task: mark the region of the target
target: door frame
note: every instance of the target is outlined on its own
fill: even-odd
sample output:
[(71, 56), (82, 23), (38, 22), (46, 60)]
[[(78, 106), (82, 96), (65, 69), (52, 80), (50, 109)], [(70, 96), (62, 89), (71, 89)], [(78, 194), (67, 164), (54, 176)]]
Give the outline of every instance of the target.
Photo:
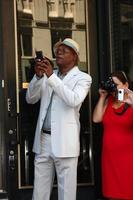
[(1, 19), (0, 17), (1, 23), (0, 21), (1, 26), (0, 33), (1, 37), (0, 46), (2, 50), (0, 54), (0, 55), (2, 66), (1, 70), (2, 70), (1, 76), (3, 93), (2, 94), (3, 98), (2, 99), (2, 103), (3, 107), (2, 110), (4, 114), (2, 120), (2, 131), (4, 147), (3, 146), (4, 152), (4, 173), (5, 175), (3, 185), (6, 196), (10, 198), (15, 199), (15, 194), (18, 183), (17, 182), (17, 172), (18, 174), (17, 167), (17, 147), (18, 139), (16, 130), (17, 128), (17, 112), (16, 104), (17, 106), (16, 100), (17, 102), (16, 91), (16, 71), (14, 71), (16, 64), (16, 51), (17, 53), (16, 44), (16, 37), (15, 33), (16, 33), (15, 29), (16, 23), (15, 18), (16, 2), (15, 0), (9, 1), (11, 0), (5, 0), (7, 1), (2, 0), (0, 8), (1, 8)]
[(5, 140), (4, 128), (5, 124), (4, 123), (5, 113), (3, 109), (5, 107), (4, 96), (5, 96), (4, 93), (4, 75), (3, 58), (3, 47), (2, 40), (3, 42), (2, 31), (2, 3), (0, 0), (0, 59), (1, 63), (0, 70), (0, 102), (0, 110), (3, 112), (0, 112), (0, 198), (5, 198), (7, 197), (6, 184), (6, 179), (5, 181), (6, 173), (6, 161)]
[[(4, 81), (4, 86), (2, 89), (4, 92), (2, 100), (3, 102), (0, 102), (2, 106), (4, 102), (3, 110), (4, 115), (4, 119), (2, 120), (3, 124), (3, 136), (5, 136), (4, 140), (5, 144), (4, 149), (6, 159), (4, 163), (5, 169), (5, 174), (6, 180), (4, 186), (6, 192), (10, 199), (16, 199), (16, 194), (19, 187), (18, 178), (18, 150), (19, 138), (16, 131), (18, 124), (18, 115), (19, 111), (17, 107), (18, 103), (18, 99), (16, 89), (18, 84), (18, 80), (16, 79), (18, 72), (14, 71), (17, 67), (18, 62), (17, 53), (18, 52), (17, 47), (17, 37), (16, 32), (17, 34), (16, 26), (17, 22), (16, 21), (16, 0), (2, 0), (0, 3), (1, 12), (1, 16), (0, 20), (1, 20), (0, 34), (2, 39), (0, 42), (0, 46), (3, 51), (0, 52), (0, 56), (2, 64), (2, 69), (3, 73), (1, 73), (0, 78)], [(97, 25), (94, 26), (94, 24), (97, 24), (96, 19), (96, 1), (90, 0), (88, 3), (88, 17), (87, 26), (88, 30), (87, 34), (89, 35), (88, 47), (89, 47), (88, 51), (89, 57), (88, 64), (90, 64), (90, 72), (92, 76), (94, 75), (97, 82), (98, 78), (98, 72), (95, 71), (98, 69), (97, 51), (96, 46), (97, 48), (97, 40), (96, 42), (97, 34)], [(92, 96), (97, 91), (92, 87)], [(96, 87), (98, 84), (96, 82)], [(1, 94), (1, 88), (0, 91)]]

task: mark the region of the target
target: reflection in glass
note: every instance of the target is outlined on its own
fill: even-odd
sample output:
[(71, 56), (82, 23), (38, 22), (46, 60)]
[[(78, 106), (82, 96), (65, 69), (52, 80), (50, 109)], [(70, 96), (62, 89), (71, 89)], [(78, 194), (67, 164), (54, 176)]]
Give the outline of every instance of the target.
[[(18, 32), (18, 39), (19, 75), (19, 89), (20, 115), (19, 125), (20, 143), (20, 170), (20, 183), (21, 187), (29, 186), (33, 185), (34, 173), (34, 155), (32, 152), (32, 148), (34, 136), (35, 129), (37, 120), (39, 108), (39, 102), (34, 105), (30, 105), (26, 103), (25, 98), (26, 90), (29, 82), (32, 78), (34, 74), (34, 58), (36, 50), (42, 50), (44, 55), (49, 58), (54, 62), (54, 66), (56, 69), (55, 58), (53, 51), (53, 47), (55, 43), (67, 37), (72, 38), (78, 42), (80, 46), (80, 60), (79, 65), (81, 69), (87, 73), (88, 71), (86, 49), (86, 34), (85, 11), (85, 0), (40, 0), (17, 0)], [(80, 119), (81, 123), (81, 153), (79, 158), (78, 171), (78, 184), (93, 184), (92, 158), (92, 151), (91, 130), (89, 122), (89, 109), (90, 111), (89, 102), (89, 98), (88, 95), (80, 111), (81, 115)]]
[(123, 64), (125, 72), (127, 73), (131, 80), (133, 80), (133, 4), (127, 1), (126, 3), (122, 3), (120, 4), (121, 18), (121, 32), (122, 38), (121, 36), (122, 48), (122, 52)]

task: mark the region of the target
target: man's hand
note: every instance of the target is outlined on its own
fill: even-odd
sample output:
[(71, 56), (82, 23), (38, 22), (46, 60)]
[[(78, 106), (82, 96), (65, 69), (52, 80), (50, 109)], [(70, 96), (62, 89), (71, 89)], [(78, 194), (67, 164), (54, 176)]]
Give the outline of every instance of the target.
[(40, 78), (43, 76), (43, 73), (41, 65), (41, 60), (40, 59), (36, 59), (35, 70), (36, 76)]
[(37, 59), (36, 62), (35, 68), (35, 72), (37, 76), (37, 77), (41, 78), (43, 75), (45, 73), (47, 77), (51, 76), (53, 72), (53, 67), (49, 61), (48, 59), (44, 58), (43, 60)]
[(49, 60), (45, 59), (42, 61), (43, 72), (47, 75), (45, 76), (50, 77), (53, 73), (53, 67), (50, 62)]

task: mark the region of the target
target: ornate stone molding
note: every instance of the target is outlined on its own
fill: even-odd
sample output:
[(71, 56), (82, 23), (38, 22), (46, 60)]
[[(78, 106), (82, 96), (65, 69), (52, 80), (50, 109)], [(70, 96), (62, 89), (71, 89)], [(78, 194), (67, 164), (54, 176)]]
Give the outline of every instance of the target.
[(49, 17), (58, 17), (59, 15), (59, 1), (57, 0), (47, 0), (48, 6), (48, 12), (49, 10), (48, 14), (49, 12)]
[(25, 13), (32, 14), (33, 0), (22, 0), (23, 2), (23, 12)]
[(63, 0), (64, 6), (64, 17), (67, 18), (73, 18), (74, 16), (74, 12), (75, 0)]

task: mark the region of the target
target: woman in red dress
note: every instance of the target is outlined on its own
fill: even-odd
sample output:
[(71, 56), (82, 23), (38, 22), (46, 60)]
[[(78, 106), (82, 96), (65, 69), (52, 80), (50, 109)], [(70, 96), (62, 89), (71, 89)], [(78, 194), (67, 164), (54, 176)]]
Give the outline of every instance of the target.
[[(121, 72), (115, 72), (111, 74), (112, 81), (114, 82), (114, 87), (109, 90), (105, 88), (103, 89), (99, 89), (100, 96), (97, 104), (94, 110), (93, 117), (93, 121), (96, 123), (102, 122), (104, 130), (103, 136), (102, 157), (102, 188), (103, 194), (106, 198), (123, 200), (121, 199), (129, 200), (133, 200), (133, 106), (124, 102), (128, 101), (128, 93), (132, 91), (127, 92), (129, 87), (129, 83), (125, 74), (125, 73)], [(124, 89), (124, 100), (118, 100), (118, 89)]]

